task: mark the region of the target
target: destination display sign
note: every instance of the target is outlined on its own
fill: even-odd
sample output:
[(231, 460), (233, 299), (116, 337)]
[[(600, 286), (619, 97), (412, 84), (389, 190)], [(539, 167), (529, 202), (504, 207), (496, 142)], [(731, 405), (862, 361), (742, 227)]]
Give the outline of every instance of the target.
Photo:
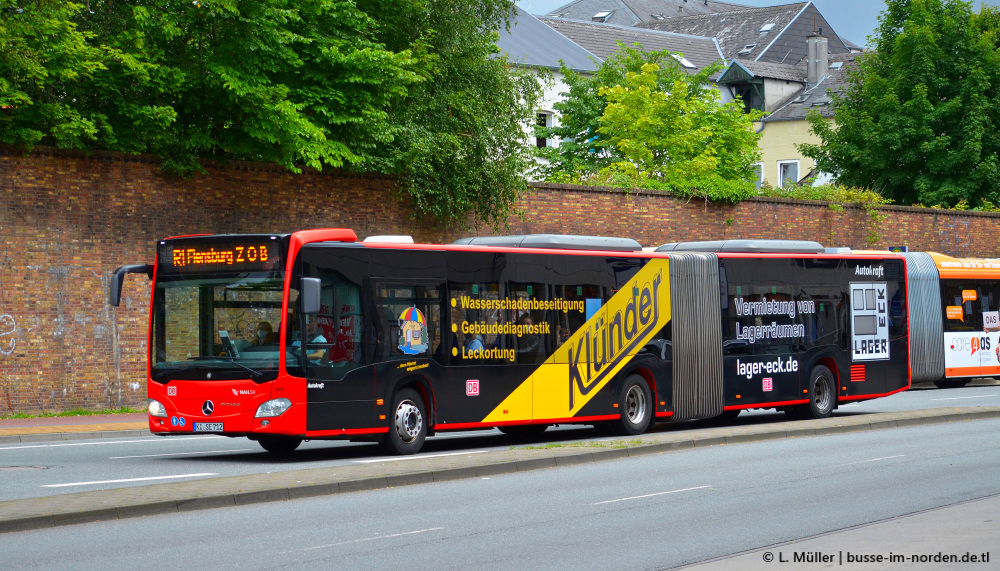
[(190, 241), (166, 244), (160, 248), (159, 257), (160, 270), (172, 273), (199, 273), (217, 271), (269, 271), (281, 268), (281, 255), (278, 241), (262, 237), (247, 237), (249, 238), (222, 241), (214, 240), (202, 243)]

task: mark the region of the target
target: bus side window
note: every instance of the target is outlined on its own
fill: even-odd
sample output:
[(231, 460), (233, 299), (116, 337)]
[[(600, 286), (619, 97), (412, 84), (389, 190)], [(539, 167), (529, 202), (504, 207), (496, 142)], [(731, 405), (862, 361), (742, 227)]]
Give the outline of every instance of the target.
[(339, 272), (320, 268), (316, 273), (321, 278), (320, 310), (318, 314), (304, 316), (302, 331), (296, 331), (295, 338), (289, 341), (289, 347), (299, 348), (305, 360), (307, 378), (330, 379), (340, 379), (347, 372), (362, 365), (364, 361), (363, 341), (364, 325), (361, 300), (362, 285), (349, 280)]
[(376, 304), (379, 309), (383, 332), (382, 344), (389, 359), (441, 356), (441, 295), (439, 286), (423, 285), (402, 285), (381, 283), (375, 286)]
[(562, 299), (570, 310), (557, 314), (557, 334), (558, 344), (564, 342), (585, 324), (592, 313), (606, 302), (601, 286), (595, 285), (571, 285), (567, 286), (555, 286), (556, 297)]
[[(943, 283), (942, 290), (942, 300), (944, 308), (944, 328), (947, 332), (982, 331), (982, 314), (978, 309), (980, 305), (980, 296), (975, 283), (948, 281)], [(975, 299), (968, 299), (974, 295)]]
[(496, 332), (503, 321), (503, 311), (499, 309), (500, 301), (500, 288), (497, 282), (477, 283), (465, 283), (449, 282), (449, 298), (455, 302), (453, 307), (450, 303), (451, 335), (450, 344), (453, 350), (448, 361), (454, 365), (498, 364), (510, 361), (486, 352), (486, 350), (503, 348), (502, 336)]
[(553, 340), (556, 330), (554, 326), (556, 311), (545, 309), (547, 298), (545, 284), (530, 284), (508, 283), (509, 296), (519, 302), (517, 306), (525, 308), (510, 311), (508, 319), (516, 326), (508, 344), (516, 350), (516, 363), (531, 364), (542, 363), (553, 351)]

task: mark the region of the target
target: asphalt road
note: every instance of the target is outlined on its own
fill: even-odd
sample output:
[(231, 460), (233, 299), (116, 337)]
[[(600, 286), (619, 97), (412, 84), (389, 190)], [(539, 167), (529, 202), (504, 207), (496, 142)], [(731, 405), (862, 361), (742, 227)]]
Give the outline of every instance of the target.
[[(299, 500), (148, 517), (1, 535), (0, 547), (5, 567), (21, 569), (97, 569), (138, 567), (252, 569), (370, 568), (447, 569), (661, 569), (691, 564), (1000, 494), (1000, 443), (996, 439), (1000, 420), (982, 420), (698, 448), (584, 465)], [(995, 529), (979, 528), (966, 544), (999, 557)], [(940, 535), (941, 529), (921, 529), (911, 533)]]
[[(149, 437), (6, 445), (0, 445), (0, 501), (194, 479), (387, 461), (375, 445), (333, 441), (305, 442), (294, 456), (288, 459), (276, 458), (265, 452), (255, 443), (243, 438), (235, 439), (213, 436), (168, 437)], [(982, 385), (948, 390), (916, 389), (881, 399), (842, 406), (835, 414), (839, 416), (953, 406), (1000, 405), (1000, 385)], [(444, 433), (428, 440), (421, 455), (450, 454), (476, 454), (485, 450), (508, 449), (513, 442), (496, 430), (473, 432)], [(549, 429), (538, 442), (560, 442), (604, 439), (590, 427), (563, 426)], [(728, 424), (736, 426), (759, 423), (786, 422), (786, 416), (772, 411), (747, 412)], [(653, 431), (674, 431), (695, 430), (711, 422), (660, 424)]]

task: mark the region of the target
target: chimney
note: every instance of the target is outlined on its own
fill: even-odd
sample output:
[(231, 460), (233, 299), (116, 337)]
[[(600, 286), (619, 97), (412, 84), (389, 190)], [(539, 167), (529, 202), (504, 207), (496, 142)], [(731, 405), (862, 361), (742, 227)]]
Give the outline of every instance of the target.
[(828, 39), (820, 32), (807, 36), (807, 82), (811, 84), (817, 84), (828, 72), (829, 64), (828, 43)]

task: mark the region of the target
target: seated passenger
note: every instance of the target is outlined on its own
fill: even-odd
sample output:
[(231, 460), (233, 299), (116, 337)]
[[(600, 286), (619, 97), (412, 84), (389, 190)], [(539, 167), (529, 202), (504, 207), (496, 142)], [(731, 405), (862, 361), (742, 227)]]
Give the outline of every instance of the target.
[(256, 334), (253, 340), (253, 345), (256, 346), (275, 343), (277, 340), (275, 337), (273, 329), (270, 323), (262, 320), (257, 327)]
[(540, 338), (533, 332), (532, 327), (533, 323), (529, 314), (525, 313), (519, 318), (518, 323), (526, 330), (518, 338), (517, 344), (519, 354), (533, 354), (539, 351), (540, 347)]
[[(329, 342), (317, 325), (307, 335), (306, 355), (308, 359), (316, 363), (324, 356), (325, 352), (322, 346), (318, 347), (313, 345), (325, 344)], [(292, 344), (292, 347), (300, 347), (302, 344), (301, 340), (296, 339)]]
[(465, 351), (468, 352), (483, 350), (484, 346), (481, 336), (478, 334), (471, 334), (466, 336), (465, 343)]

